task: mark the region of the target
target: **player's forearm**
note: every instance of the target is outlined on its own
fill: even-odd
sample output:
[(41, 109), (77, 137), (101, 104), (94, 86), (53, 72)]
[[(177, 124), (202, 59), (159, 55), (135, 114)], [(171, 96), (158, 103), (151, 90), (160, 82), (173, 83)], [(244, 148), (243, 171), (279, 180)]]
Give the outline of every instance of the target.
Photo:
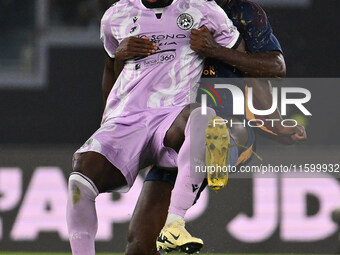
[(107, 56), (105, 61), (105, 65), (104, 70), (102, 81), (102, 91), (104, 104), (106, 104), (107, 99), (118, 77), (124, 66), (124, 62), (116, 59), (111, 59), (111, 58)]
[[(271, 85), (269, 81), (264, 79), (246, 78), (246, 82), (247, 86), (252, 88), (253, 90), (253, 103), (254, 107), (258, 110), (267, 110), (271, 108), (273, 103), (272, 90), (272, 89)], [(280, 120), (278, 121), (273, 121), (273, 128), (267, 127), (276, 133), (280, 134), (282, 130), (283, 126), (282, 128), (281, 122), (283, 119), (277, 107), (274, 112), (266, 117), (267, 119)]]
[(229, 49), (222, 46), (217, 48), (214, 52), (213, 58), (217, 59), (225, 63), (233, 66), (242, 72), (249, 77), (284, 77), (286, 73), (286, 68), (284, 59), (281, 53), (277, 51), (258, 53), (251, 53), (241, 52), (233, 49)]
[(114, 84), (116, 80), (115, 75), (110, 73), (104, 73), (102, 83), (102, 90), (104, 105), (106, 104), (107, 99)]
[[(298, 125), (289, 127), (285, 126), (286, 127), (282, 126), (282, 121), (283, 119), (277, 107), (274, 112), (267, 116), (262, 116), (272, 121), (265, 122), (264, 126), (268, 129), (276, 134), (276, 136), (271, 136), (271, 138), (280, 143), (288, 145), (290, 144), (294, 144), (298, 142), (305, 141), (307, 138), (306, 132), (303, 126)], [(270, 84), (268, 80), (262, 79), (247, 78), (246, 82), (248, 86), (253, 88), (253, 105), (256, 109), (261, 110), (267, 110), (271, 108), (272, 104), (272, 89)], [(267, 133), (263, 132), (259, 134), (269, 134)], [(259, 118), (257, 115), (255, 118)], [(265, 124), (269, 122), (271, 124)]]

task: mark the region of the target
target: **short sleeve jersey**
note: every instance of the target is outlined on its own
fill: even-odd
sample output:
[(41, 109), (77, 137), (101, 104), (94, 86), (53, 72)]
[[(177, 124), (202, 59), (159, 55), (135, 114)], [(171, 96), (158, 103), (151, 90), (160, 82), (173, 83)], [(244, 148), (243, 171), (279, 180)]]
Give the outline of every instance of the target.
[(227, 15), (214, 1), (198, 0), (174, 0), (171, 5), (164, 8), (161, 18), (157, 18), (154, 11), (145, 7), (140, 0), (121, 0), (106, 11), (101, 22), (101, 38), (108, 56), (114, 58), (117, 47), (126, 37), (135, 36), (141, 38), (147, 38), (156, 43), (158, 48), (155, 53), (143, 58), (137, 58), (127, 61), (109, 96), (104, 114), (103, 119), (121, 117), (150, 108), (161, 108), (179, 106), (183, 106), (195, 101), (199, 81), (204, 67), (203, 63), (204, 59), (195, 53), (190, 47), (190, 39), (191, 29), (197, 29), (204, 25), (210, 30), (215, 40), (223, 46), (231, 48), (235, 45), (239, 38), (239, 33)]

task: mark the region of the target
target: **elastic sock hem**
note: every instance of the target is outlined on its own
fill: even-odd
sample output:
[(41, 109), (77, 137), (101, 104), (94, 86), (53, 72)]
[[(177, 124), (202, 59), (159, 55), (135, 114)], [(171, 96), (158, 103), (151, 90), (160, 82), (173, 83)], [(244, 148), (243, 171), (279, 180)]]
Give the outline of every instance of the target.
[(96, 186), (89, 178), (82, 174), (78, 172), (73, 172), (70, 174), (69, 181), (76, 181), (84, 185), (90, 189), (94, 194), (96, 196), (100, 195), (99, 194), (99, 192)]

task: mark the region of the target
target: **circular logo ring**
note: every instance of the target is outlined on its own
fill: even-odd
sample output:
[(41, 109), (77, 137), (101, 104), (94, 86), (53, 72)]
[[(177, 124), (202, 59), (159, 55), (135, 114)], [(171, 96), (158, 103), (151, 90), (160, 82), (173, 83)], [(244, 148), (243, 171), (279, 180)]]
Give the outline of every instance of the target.
[(184, 30), (188, 30), (192, 28), (194, 21), (193, 17), (189, 14), (187, 13), (183, 13), (178, 17), (177, 22), (177, 24), (180, 29)]

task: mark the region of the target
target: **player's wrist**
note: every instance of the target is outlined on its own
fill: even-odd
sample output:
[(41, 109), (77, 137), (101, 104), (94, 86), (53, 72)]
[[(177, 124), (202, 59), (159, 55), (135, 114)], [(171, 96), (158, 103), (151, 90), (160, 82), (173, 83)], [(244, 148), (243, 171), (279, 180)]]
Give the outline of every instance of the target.
[(224, 48), (224, 47), (218, 44), (215, 44), (210, 50), (210, 56), (208, 57), (216, 59), (221, 60), (221, 57), (223, 60), (222, 54), (223, 56)]
[(124, 54), (123, 55), (120, 51), (116, 51), (115, 56), (115, 60), (124, 61), (125, 61)]
[(281, 125), (277, 128), (278, 132), (278, 135), (281, 136), (289, 136), (293, 135), (298, 131), (296, 127), (285, 127)]

